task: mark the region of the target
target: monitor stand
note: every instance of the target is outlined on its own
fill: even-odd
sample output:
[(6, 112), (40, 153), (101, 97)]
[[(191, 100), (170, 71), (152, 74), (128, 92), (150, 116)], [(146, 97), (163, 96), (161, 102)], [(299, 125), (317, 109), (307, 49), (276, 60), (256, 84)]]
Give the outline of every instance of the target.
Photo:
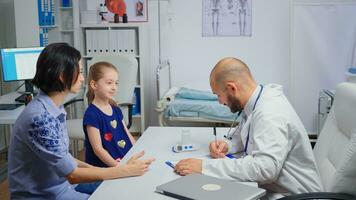
[(25, 103), (26, 101), (26, 99), (27, 95), (32, 94), (33, 97), (36, 93), (34, 92), (33, 83), (32, 85), (31, 80), (25, 80), (25, 92), (15, 99), (15, 101), (22, 103)]
[(34, 94), (34, 90), (33, 85), (30, 80), (25, 80), (25, 95), (27, 93), (28, 94), (29, 93)]

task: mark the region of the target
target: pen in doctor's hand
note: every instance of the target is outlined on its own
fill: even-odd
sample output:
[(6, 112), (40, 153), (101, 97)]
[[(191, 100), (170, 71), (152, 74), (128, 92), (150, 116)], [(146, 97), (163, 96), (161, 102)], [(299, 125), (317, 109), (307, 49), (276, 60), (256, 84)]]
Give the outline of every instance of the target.
[(215, 137), (215, 144), (217, 147), (217, 137), (216, 128), (214, 125), (213, 129), (213, 133)]

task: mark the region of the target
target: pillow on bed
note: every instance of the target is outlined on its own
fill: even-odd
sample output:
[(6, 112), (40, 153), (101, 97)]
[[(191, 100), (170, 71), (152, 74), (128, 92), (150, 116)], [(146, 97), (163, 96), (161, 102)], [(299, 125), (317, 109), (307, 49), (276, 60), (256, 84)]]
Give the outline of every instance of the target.
[(214, 94), (210, 92), (198, 90), (192, 89), (190, 89), (182, 87), (178, 92), (176, 95), (176, 98), (190, 99), (203, 100), (208, 100), (215, 101), (217, 100), (217, 96)]

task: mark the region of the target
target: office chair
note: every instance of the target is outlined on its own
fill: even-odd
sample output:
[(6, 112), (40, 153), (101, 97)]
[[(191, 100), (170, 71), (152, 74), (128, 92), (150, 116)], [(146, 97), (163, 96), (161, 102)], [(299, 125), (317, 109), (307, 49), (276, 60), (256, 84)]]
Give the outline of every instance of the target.
[[(132, 112), (134, 89), (137, 83), (138, 62), (136, 58), (132, 56), (128, 55), (101, 55), (99, 56), (94, 56), (90, 62), (88, 66), (97, 62), (103, 61), (108, 62), (114, 65), (118, 70), (118, 82), (118, 91), (114, 99), (118, 104), (122, 111), (128, 129), (132, 126)], [(85, 136), (83, 130), (82, 123), (83, 119), (68, 119), (67, 122), (67, 126), (69, 138), (72, 140), (73, 156), (76, 157), (78, 156), (78, 140), (84, 140)], [(86, 88), (83, 99), (77, 99), (69, 102), (64, 105), (66, 107), (72, 103), (80, 101), (84, 101), (84, 107), (86, 108), (88, 104), (87, 100), (86, 95), (88, 88)]]
[(356, 83), (345, 82), (338, 85), (336, 89), (334, 103), (313, 150), (323, 186), (325, 192), (310, 193), (293, 195), (282, 198), (280, 200), (318, 199), (356, 199)]

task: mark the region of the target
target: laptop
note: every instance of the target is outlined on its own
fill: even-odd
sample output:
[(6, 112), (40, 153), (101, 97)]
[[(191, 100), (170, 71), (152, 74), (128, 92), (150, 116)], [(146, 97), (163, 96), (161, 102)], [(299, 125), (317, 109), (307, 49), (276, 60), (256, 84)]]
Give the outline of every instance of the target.
[(184, 176), (156, 187), (156, 192), (172, 197), (179, 199), (190, 200), (217, 200), (221, 199), (228, 200), (232, 199), (247, 200), (251, 200), (257, 199), (265, 195), (266, 191), (257, 187), (252, 186), (241, 183), (228, 181), (228, 180), (221, 179), (199, 174), (189, 174), (191, 175)]

